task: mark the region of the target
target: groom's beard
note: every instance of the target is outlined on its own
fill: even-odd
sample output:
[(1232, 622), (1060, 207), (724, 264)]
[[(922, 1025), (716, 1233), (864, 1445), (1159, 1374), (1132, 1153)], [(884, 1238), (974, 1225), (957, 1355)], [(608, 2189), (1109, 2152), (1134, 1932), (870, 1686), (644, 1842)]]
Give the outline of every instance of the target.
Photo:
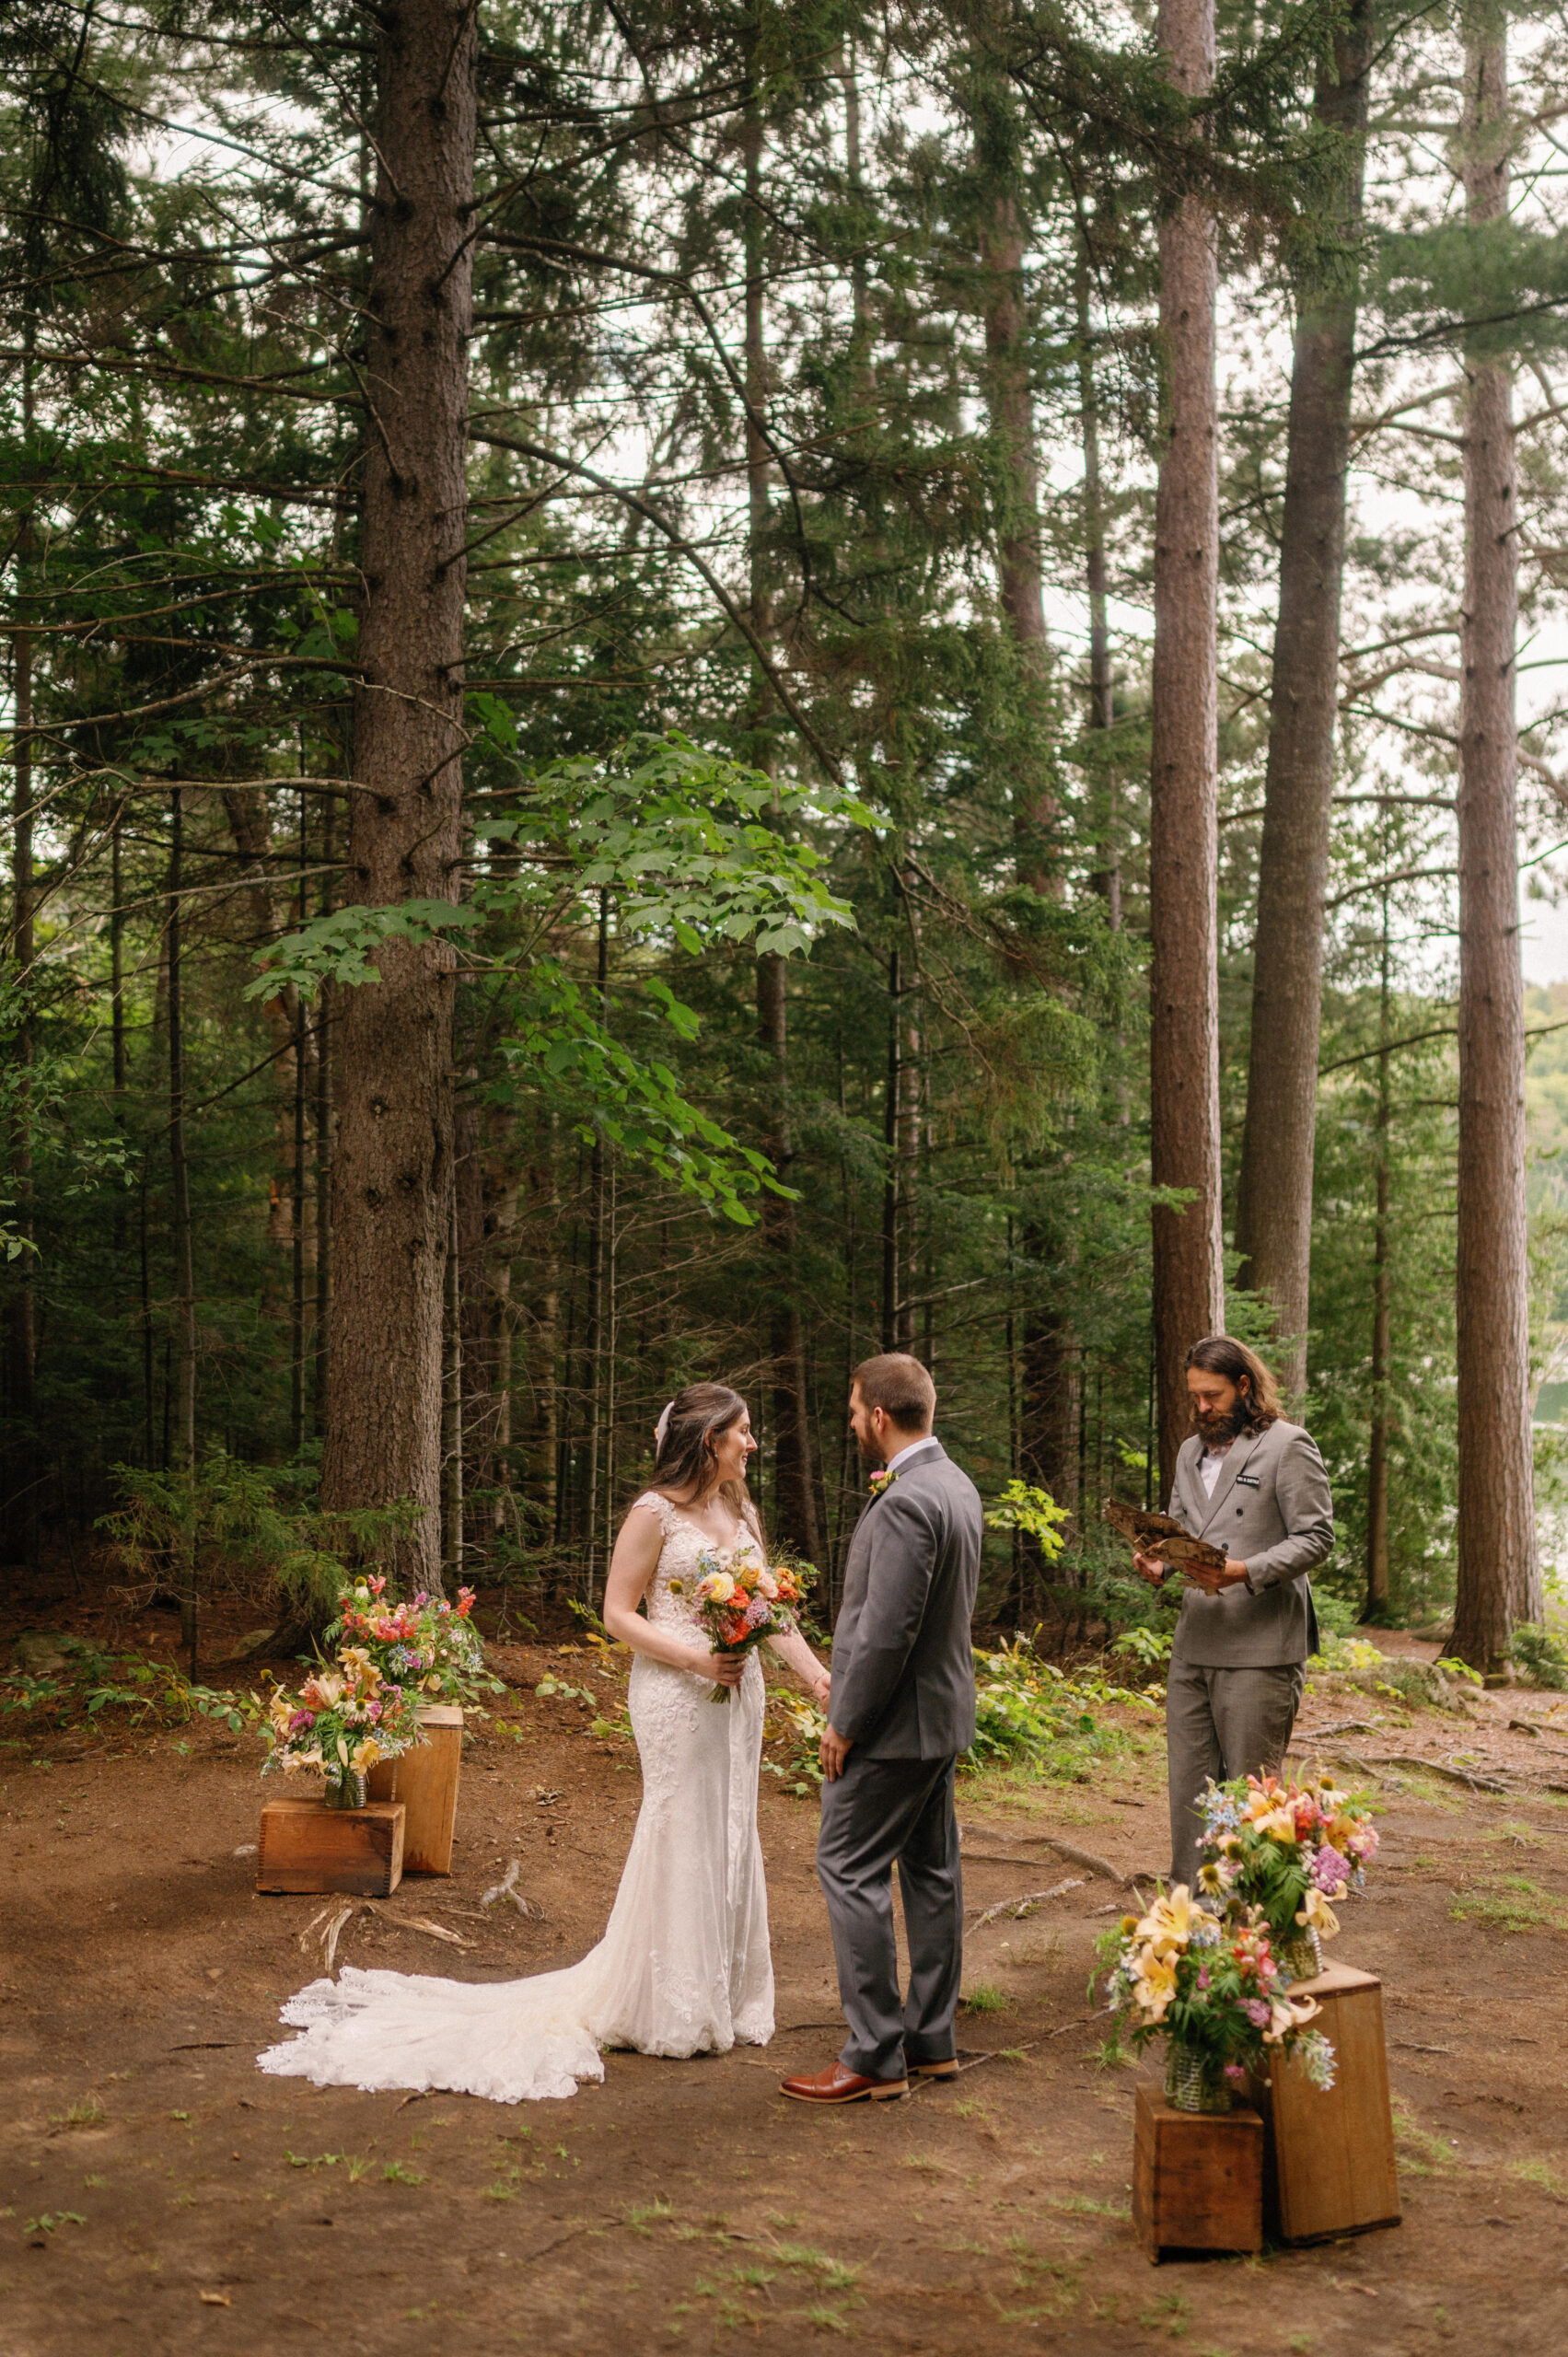
[(1225, 1414), (1194, 1414), (1195, 1428), (1209, 1448), (1223, 1448), (1248, 1429), (1250, 1417), (1250, 1405), (1245, 1397), (1239, 1395), (1232, 1409)]
[(874, 1443), (861, 1438), (857, 1435), (857, 1446), (863, 1465), (871, 1471), (882, 1469), (885, 1460)]

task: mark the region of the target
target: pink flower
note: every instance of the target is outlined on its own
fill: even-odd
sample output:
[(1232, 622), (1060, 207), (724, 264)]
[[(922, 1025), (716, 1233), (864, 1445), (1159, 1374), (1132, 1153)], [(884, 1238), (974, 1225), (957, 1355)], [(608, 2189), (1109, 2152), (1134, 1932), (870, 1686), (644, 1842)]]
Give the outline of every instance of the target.
[(1258, 1999), (1248, 1999), (1243, 2001), (1242, 2009), (1251, 2023), (1260, 2030), (1268, 2027), (1272, 2019), (1272, 2007), (1266, 2003)]

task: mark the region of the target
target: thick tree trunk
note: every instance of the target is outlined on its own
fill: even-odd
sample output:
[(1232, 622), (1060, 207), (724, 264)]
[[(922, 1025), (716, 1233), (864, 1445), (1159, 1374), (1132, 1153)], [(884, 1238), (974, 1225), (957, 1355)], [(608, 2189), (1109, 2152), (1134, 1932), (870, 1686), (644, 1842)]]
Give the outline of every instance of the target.
[[(1348, 257), (1338, 284), (1300, 286), (1295, 346), (1257, 917), (1248, 1099), (1236, 1219), (1241, 1284), (1257, 1289), (1270, 1303), (1277, 1339), (1275, 1365), (1287, 1393), (1299, 1396), (1306, 1385), (1316, 1108), (1343, 570), (1345, 498), (1358, 295)], [(1361, 217), (1368, 84), (1373, 52), (1372, 0), (1354, 0), (1335, 38), (1333, 76), (1320, 76), (1314, 104), (1318, 119), (1345, 138), (1347, 165), (1335, 210), (1348, 246)]]
[[(1167, 413), (1156, 496), (1149, 861), (1151, 953), (1151, 1176), (1155, 1188), (1185, 1190), (1190, 1202), (1153, 1212), (1153, 1272), (1161, 1497), (1167, 1495), (1178, 1449), (1190, 1425), (1183, 1358), (1191, 1344), (1222, 1326), (1224, 1311), (1218, 1068), (1217, 911), (1217, 429), (1214, 380), (1216, 238), (1213, 212), (1201, 198), (1188, 194), (1160, 225), (1160, 326), (1166, 377)], [(1156, 29), (1171, 80), (1190, 96), (1212, 86), (1214, 60), (1214, 0), (1161, 0)]]
[[(354, 773), (370, 789), (353, 795), (348, 897), (364, 905), (457, 898), (460, 835), (468, 352), (471, 303), (471, 218), (476, 106), (474, 11), (461, 0), (398, 0), (380, 17), (377, 192), (366, 379), (370, 414), (365, 447), (361, 562), (365, 583), (354, 720)], [(341, 993), (335, 1008), (337, 1127), (332, 1176), (333, 1274), (329, 1401), (321, 1495), (329, 1509), (414, 1501), (421, 1514), (398, 1568), (417, 1585), (439, 1588), (443, 1305), (453, 1189), (453, 955), (445, 948), (389, 944), (377, 952), (379, 983)]]
[[(1468, 357), (1464, 446), (1466, 547), (1458, 795), (1460, 974), (1457, 1339), (1458, 1415), (1458, 1579), (1454, 1651), (1483, 1672), (1501, 1666), (1514, 1624), (1542, 1612), (1534, 1511), (1528, 1350), (1523, 1013), (1517, 910), (1516, 672), (1517, 570), (1516, 460), (1509, 371), (1494, 361)], [(1468, 219), (1475, 226), (1504, 217), (1507, 207), (1509, 116), (1504, 13), (1490, 6), (1472, 15), (1467, 33), (1464, 173)]]

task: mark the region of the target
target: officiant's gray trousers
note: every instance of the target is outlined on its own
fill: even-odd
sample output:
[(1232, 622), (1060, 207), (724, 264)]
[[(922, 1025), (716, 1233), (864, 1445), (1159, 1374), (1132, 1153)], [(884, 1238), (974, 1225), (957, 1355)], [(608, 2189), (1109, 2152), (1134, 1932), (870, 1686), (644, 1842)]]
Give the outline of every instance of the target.
[[(846, 2068), (869, 2078), (898, 2078), (908, 2063), (949, 2060), (957, 2053), (954, 2023), (960, 1981), (963, 1921), (958, 1836), (954, 1798), (955, 1760), (872, 1758), (852, 1749), (842, 1776), (823, 1787), (818, 1869), (828, 1909), (848, 2039), (840, 2056)], [(900, 2002), (890, 1878), (896, 1863), (900, 1875), (910, 1966), (907, 1996)]]
[(1172, 1661), (1167, 1686), (1167, 1754), (1173, 1882), (1192, 1886), (1199, 1867), (1201, 1822), (1193, 1805), (1210, 1776), (1218, 1781), (1278, 1771), (1289, 1743), (1306, 1682), (1303, 1663), (1228, 1668)]

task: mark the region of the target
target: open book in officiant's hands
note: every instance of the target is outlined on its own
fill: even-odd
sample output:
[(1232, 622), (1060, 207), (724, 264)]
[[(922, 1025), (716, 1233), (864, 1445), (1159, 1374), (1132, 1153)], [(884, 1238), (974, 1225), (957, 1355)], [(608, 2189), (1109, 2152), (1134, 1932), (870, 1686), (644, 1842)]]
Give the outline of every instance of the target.
[(1192, 1537), (1174, 1517), (1110, 1499), (1106, 1502), (1103, 1517), (1130, 1543), (1135, 1552), (1156, 1557), (1184, 1573), (1225, 1571), (1226, 1561), (1224, 1551), (1202, 1539)]

